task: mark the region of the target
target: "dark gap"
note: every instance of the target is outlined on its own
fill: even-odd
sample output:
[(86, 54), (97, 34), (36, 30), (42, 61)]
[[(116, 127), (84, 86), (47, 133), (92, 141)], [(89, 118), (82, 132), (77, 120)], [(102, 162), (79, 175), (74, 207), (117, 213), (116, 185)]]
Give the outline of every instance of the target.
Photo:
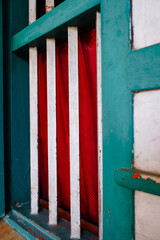
[(37, 0), (37, 19), (44, 15), (45, 13), (45, 0)]
[(60, 4), (66, 0), (55, 0), (55, 7), (59, 5)]

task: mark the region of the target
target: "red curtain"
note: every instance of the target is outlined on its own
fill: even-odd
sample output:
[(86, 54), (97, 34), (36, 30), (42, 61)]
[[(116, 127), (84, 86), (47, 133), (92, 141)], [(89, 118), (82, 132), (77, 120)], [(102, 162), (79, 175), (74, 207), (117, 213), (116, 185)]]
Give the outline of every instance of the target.
[[(80, 176), (81, 208), (81, 217), (92, 223), (98, 224), (98, 172), (97, 149), (97, 91), (96, 68), (96, 32), (94, 28), (92, 30), (79, 36), (79, 51), (78, 49), (79, 57), (79, 113), (80, 135)], [(56, 68), (57, 114), (57, 136), (58, 186), (58, 206), (66, 210), (70, 211), (70, 178), (69, 155), (69, 100), (68, 77), (68, 44), (66, 42), (56, 46)], [(46, 54), (44, 52), (39, 54), (38, 61), (39, 65), (38, 72), (38, 103), (39, 101), (38, 110), (38, 130), (39, 138), (38, 136), (39, 148), (39, 169), (41, 198), (48, 201), (48, 179), (47, 132), (47, 95), (46, 72)]]

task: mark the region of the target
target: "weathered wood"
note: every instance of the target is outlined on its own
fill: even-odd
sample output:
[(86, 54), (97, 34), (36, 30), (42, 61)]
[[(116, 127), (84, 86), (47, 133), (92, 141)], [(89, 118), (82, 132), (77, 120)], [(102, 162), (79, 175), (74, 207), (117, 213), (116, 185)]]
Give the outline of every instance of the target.
[[(46, 39), (46, 43), (47, 65), (47, 100), (48, 128), (48, 170), (49, 202), (49, 224), (57, 224), (57, 137), (56, 132), (57, 134), (56, 127), (56, 43), (55, 39)], [(54, 0), (46, 0), (46, 12), (48, 12), (53, 9), (54, 5)]]
[(35, 22), (29, 26), (28, 26), (18, 33), (13, 36), (13, 51), (15, 51), (24, 46), (34, 41), (35, 40), (40, 38), (44, 36), (48, 33), (56, 29), (74, 18), (75, 18), (81, 14), (88, 11), (99, 4), (100, 4), (100, 0), (91, 0), (93, 1), (87, 0), (83, 1), (75, 0), (71, 0), (69, 1), (64, 1), (61, 5), (56, 7), (54, 11), (51, 11), (43, 16)]
[[(38, 72), (37, 51), (37, 47), (33, 48), (29, 48), (29, 83), (30, 93), (29, 91), (30, 97), (30, 168), (31, 174), (30, 172), (31, 180), (31, 210), (32, 214), (37, 214), (38, 212), (38, 191), (39, 193), (38, 184), (38, 85)], [(30, 0), (29, 3), (29, 22), (30, 24), (34, 21), (36, 20), (36, 0)]]
[(96, 33), (97, 59), (97, 108), (98, 124), (97, 122), (98, 130), (98, 194), (98, 204), (99, 222), (99, 239), (102, 240), (103, 238), (103, 160), (102, 141), (102, 84), (101, 65), (101, 15), (98, 11), (96, 14)]
[(160, 176), (156, 175), (152, 175), (146, 172), (139, 171), (126, 169), (118, 169), (115, 173), (115, 180), (120, 186), (135, 190), (142, 191), (147, 193), (154, 194), (160, 196)]
[(24, 240), (24, 238), (19, 234), (8, 224), (4, 221), (2, 220), (0, 220), (0, 239), (5, 240)]
[(159, 82), (160, 76), (160, 68), (159, 64), (160, 60), (160, 44), (157, 45), (138, 50), (130, 52), (129, 52), (127, 60), (127, 85), (130, 90), (134, 91), (147, 90), (147, 89), (160, 88), (160, 80)]
[(69, 27), (68, 30), (68, 55), (69, 77), (69, 123), (70, 145), (70, 191), (71, 213), (71, 237), (76, 238), (80, 238), (80, 179), (79, 156), (79, 90), (78, 67), (78, 28), (74, 27)]

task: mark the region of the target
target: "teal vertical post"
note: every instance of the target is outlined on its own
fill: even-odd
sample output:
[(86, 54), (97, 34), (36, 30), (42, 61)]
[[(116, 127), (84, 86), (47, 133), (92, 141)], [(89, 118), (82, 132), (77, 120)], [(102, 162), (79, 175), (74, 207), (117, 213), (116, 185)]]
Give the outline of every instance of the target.
[(114, 240), (128, 240), (133, 239), (133, 228), (134, 224), (133, 213), (133, 195), (132, 190), (128, 190), (118, 186), (114, 179), (114, 174), (116, 170), (122, 167), (131, 168), (132, 154), (133, 134), (132, 111), (132, 93), (127, 87), (127, 79), (126, 75), (127, 65), (127, 56), (130, 50), (129, 41), (129, 27), (130, 5), (130, 0), (101, 0), (102, 32), (102, 95), (103, 117), (103, 204), (103, 239)]
[(2, 6), (2, 1), (0, 1), (0, 217), (2, 217), (4, 215), (5, 209), (4, 189), (4, 135), (3, 130), (4, 132), (3, 125), (3, 31)]

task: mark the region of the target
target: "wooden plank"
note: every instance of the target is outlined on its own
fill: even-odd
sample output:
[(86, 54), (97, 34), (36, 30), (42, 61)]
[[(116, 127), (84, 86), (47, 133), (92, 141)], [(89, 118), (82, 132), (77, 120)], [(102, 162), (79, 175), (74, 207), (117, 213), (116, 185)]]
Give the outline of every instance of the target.
[(26, 238), (23, 238), (18, 232), (14, 230), (14, 226), (12, 226), (12, 221), (10, 221), (10, 218), (8, 222), (7, 219), (8, 218), (4, 218), (4, 220), (0, 220), (0, 239), (5, 240), (17, 240), (32, 239), (31, 235), (30, 238), (27, 238), (28, 235), (26, 233)]
[(70, 191), (71, 213), (71, 238), (80, 238), (80, 179), (79, 156), (79, 92), (78, 69), (78, 28), (74, 27), (69, 27), (68, 30), (68, 53), (69, 75), (69, 123), (70, 145)]
[(98, 195), (99, 223), (99, 239), (102, 240), (103, 238), (103, 161), (102, 142), (102, 85), (101, 66), (101, 21), (101, 15), (98, 11), (96, 14), (96, 36), (97, 56), (97, 102), (98, 122), (97, 124), (98, 128), (98, 189)]
[(160, 31), (159, 27), (160, 23), (160, 17), (159, 13), (160, 5), (160, 1), (158, 0), (133, 0), (132, 3), (132, 14), (133, 20), (132, 18), (133, 26), (133, 45), (134, 49), (138, 49), (142, 48), (156, 44), (160, 42)]
[(103, 220), (103, 233), (104, 239), (113, 240), (117, 240), (124, 239), (122, 240), (134, 239), (133, 233), (134, 227), (133, 195), (132, 191), (118, 186), (114, 179), (114, 172), (121, 167), (131, 168), (132, 158), (133, 137), (132, 100), (132, 92), (126, 87), (128, 79), (126, 72), (127, 68), (126, 64), (127, 60), (127, 56), (130, 50), (129, 35), (130, 3), (128, 0), (113, 0), (111, 1), (101, 0), (101, 8), (102, 48), (102, 104), (103, 134)]
[[(46, 42), (47, 64), (47, 96), (48, 118), (48, 166), (49, 198), (49, 224), (57, 224), (57, 139), (56, 132), (57, 134), (56, 127), (56, 44), (55, 39), (47, 39)], [(54, 0), (46, 0), (46, 12), (47, 12), (53, 9), (54, 5)]]
[(37, 86), (37, 49), (36, 47), (34, 48), (30, 48), (29, 51), (29, 62), (30, 82), (30, 132), (30, 161), (31, 181), (31, 211), (34, 215), (38, 213), (38, 102), (37, 95), (38, 91)]
[(71, 0), (69, 1), (65, 1), (58, 6), (56, 7), (54, 11), (51, 11), (43, 16), (35, 22), (32, 24), (28, 26), (18, 33), (13, 36), (13, 51), (15, 51), (24, 46), (34, 41), (35, 40), (40, 38), (52, 31), (55, 30), (64, 24), (65, 24), (74, 18), (75, 18), (83, 13), (88, 11), (93, 8), (99, 4), (100, 4), (100, 0), (91, 0), (93, 1), (87, 0), (83, 1), (75, 0)]
[[(29, 49), (29, 74), (30, 104), (30, 168), (31, 174), (30, 172), (31, 180), (31, 213), (33, 214), (37, 214), (38, 212), (38, 202), (39, 198), (38, 183), (38, 89), (37, 85), (38, 81), (38, 73), (37, 52), (37, 47), (35, 47)], [(30, 24), (34, 21), (36, 20), (36, 0), (29, 0), (29, 22)]]
[(160, 88), (160, 80), (159, 82), (160, 76), (160, 68), (159, 64), (160, 60), (160, 44), (142, 49), (135, 51), (133, 51), (128, 54), (127, 63), (127, 82), (128, 88), (132, 90), (133, 91), (148, 90), (146, 89)]
[(146, 172), (136, 170), (122, 169), (118, 169), (115, 173), (115, 180), (120, 186), (128, 188), (134, 190), (142, 191), (148, 193), (160, 196), (160, 175), (150, 174)]

